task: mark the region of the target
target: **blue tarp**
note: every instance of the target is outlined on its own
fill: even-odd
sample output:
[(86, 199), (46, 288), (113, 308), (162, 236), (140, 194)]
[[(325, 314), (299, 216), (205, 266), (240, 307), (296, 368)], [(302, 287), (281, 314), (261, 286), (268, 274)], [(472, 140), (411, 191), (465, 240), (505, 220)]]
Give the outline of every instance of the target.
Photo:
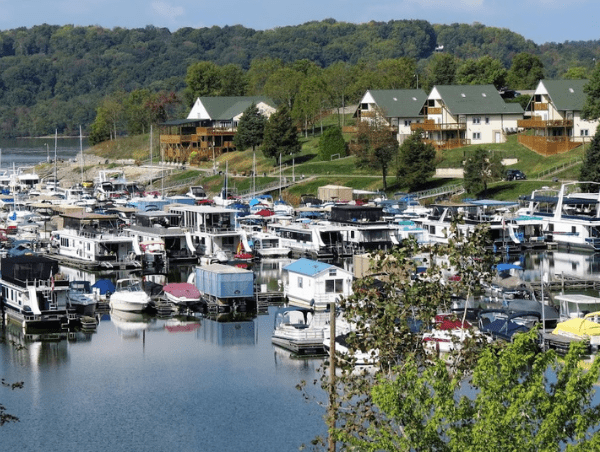
[(113, 283), (109, 280), (105, 279), (102, 279), (97, 281), (93, 286), (92, 284), (92, 289), (96, 288), (100, 291), (100, 295), (105, 295), (107, 292), (114, 293), (115, 289), (115, 287)]

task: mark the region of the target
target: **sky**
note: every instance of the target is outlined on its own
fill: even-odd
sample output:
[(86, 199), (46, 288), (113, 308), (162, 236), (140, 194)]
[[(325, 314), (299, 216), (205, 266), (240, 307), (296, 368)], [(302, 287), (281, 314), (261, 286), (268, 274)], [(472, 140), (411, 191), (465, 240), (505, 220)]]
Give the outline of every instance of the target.
[(211, 1), (201, 0), (0, 0), (0, 30), (34, 26), (43, 24), (58, 25), (74, 24), (79, 26), (96, 25), (107, 28), (121, 27), (128, 28), (142, 28), (148, 25), (170, 28), (171, 32), (183, 27), (201, 28), (215, 26), (240, 25), (257, 30), (264, 30), (330, 18), (343, 22), (357, 23), (410, 19), (423, 19), (433, 24), (470, 23), (477, 22), (489, 26), (509, 29), (537, 43), (575, 41), (600, 39), (600, 2), (596, 0), (365, 0), (222, 0)]

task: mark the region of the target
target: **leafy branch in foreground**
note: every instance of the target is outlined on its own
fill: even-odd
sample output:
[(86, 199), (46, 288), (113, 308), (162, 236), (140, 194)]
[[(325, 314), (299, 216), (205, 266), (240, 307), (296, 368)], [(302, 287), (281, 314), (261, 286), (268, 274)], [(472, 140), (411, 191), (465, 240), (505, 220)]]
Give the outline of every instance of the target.
[[(328, 371), (322, 370), (321, 385), (332, 396), (327, 417), (329, 435), (336, 441), (339, 450), (384, 451), (428, 450), (445, 451), (524, 450), (528, 451), (597, 450), (600, 442), (597, 424), (600, 407), (592, 404), (593, 386), (600, 372), (600, 362), (596, 361), (587, 372), (577, 366), (584, 350), (579, 346), (574, 346), (561, 365), (553, 351), (540, 353), (536, 343), (536, 331), (516, 336), (512, 345), (490, 344), (472, 330), (463, 336), (463, 341), (455, 342), (451, 353), (441, 356), (429, 349), (420, 333), (431, 328), (438, 312), (452, 312), (452, 300), (461, 295), (466, 299), (481, 292), (481, 283), (489, 280), (493, 257), (488, 251), (490, 242), (487, 227), (468, 231), (457, 221), (447, 232), (448, 244), (423, 249), (411, 240), (389, 253), (379, 253), (372, 256), (373, 275), (356, 281), (354, 295), (341, 302), (341, 312), (354, 327), (346, 339), (350, 352), (334, 357), (338, 367), (335, 390), (331, 391)], [(361, 370), (355, 364), (359, 352), (372, 356), (372, 367)], [(466, 317), (465, 308), (454, 311), (458, 317)], [(417, 266), (427, 266), (426, 272), (418, 273)], [(449, 281), (447, 275), (460, 276)]]

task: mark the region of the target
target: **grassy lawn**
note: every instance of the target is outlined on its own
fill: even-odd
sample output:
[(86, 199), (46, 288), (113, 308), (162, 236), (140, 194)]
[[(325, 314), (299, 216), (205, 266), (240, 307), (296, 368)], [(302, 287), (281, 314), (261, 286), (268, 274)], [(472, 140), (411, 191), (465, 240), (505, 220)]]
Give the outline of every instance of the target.
[[(529, 179), (525, 181), (499, 182), (489, 185), (487, 194), (469, 194), (464, 196), (492, 197), (503, 200), (513, 200), (543, 186), (556, 185), (562, 180), (577, 180), (582, 163), (571, 165), (584, 157), (583, 145), (566, 153), (547, 157), (541, 156), (519, 144), (516, 135), (511, 135), (506, 143), (477, 145), (440, 152), (438, 156), (437, 167), (459, 168), (471, 152), (481, 146), (495, 153), (500, 153), (503, 158), (514, 158), (518, 162), (507, 167), (521, 169)], [(318, 155), (318, 145), (321, 134), (320, 122), (307, 136), (300, 136), (302, 147), (301, 152), (293, 156), (282, 156), (281, 173), (286, 177), (311, 179), (284, 190), (283, 197), (292, 202), (299, 200), (300, 195), (307, 193), (316, 195), (318, 187), (328, 184), (348, 186), (357, 189), (376, 191), (382, 190), (383, 186), (381, 171), (357, 166), (356, 158), (352, 156), (322, 162)], [(223, 174), (212, 175), (213, 161), (207, 161), (171, 176), (172, 181), (194, 180), (193, 184), (202, 184), (209, 193), (218, 193), (222, 186), (226, 167), (229, 174), (229, 185), (240, 191), (252, 188), (252, 168), (255, 160), (257, 189), (279, 179), (279, 160), (265, 157), (259, 147), (255, 153), (251, 150), (224, 153), (216, 158), (216, 169)], [(149, 157), (149, 134), (102, 143), (88, 151), (109, 159), (129, 159), (144, 160)], [(395, 165), (391, 165), (387, 179), (388, 195), (408, 189), (395, 179)], [(432, 178), (423, 189), (431, 189), (446, 185), (460, 183), (461, 179), (444, 179)], [(342, 122), (337, 115), (331, 115), (323, 119), (323, 131)], [(345, 125), (355, 124), (351, 114), (344, 118)], [(548, 172), (565, 165), (565, 170)], [(156, 148), (153, 155), (158, 158), (160, 152)], [(345, 139), (350, 140), (351, 136), (346, 134)]]

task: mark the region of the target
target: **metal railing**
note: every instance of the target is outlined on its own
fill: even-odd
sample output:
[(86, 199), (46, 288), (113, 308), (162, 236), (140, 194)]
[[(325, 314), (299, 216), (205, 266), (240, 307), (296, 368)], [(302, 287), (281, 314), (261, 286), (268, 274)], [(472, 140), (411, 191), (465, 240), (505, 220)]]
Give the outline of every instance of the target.
[(541, 179), (560, 172), (572, 167), (583, 162), (583, 160), (581, 157), (577, 157), (570, 160), (554, 167), (530, 175), (530, 179)]

